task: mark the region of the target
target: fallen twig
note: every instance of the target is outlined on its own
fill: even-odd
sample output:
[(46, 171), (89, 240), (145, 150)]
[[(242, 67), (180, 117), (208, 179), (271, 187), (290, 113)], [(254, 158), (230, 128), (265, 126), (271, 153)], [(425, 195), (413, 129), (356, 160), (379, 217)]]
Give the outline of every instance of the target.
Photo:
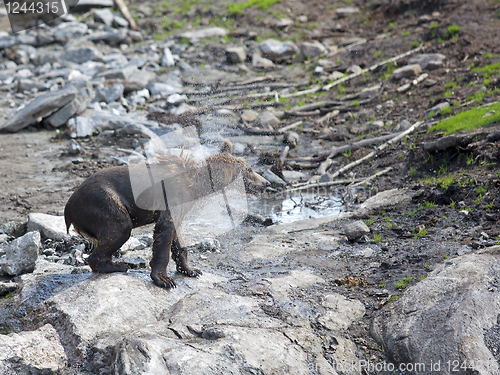
[(348, 81), (361, 75), (368, 72), (373, 71), (380, 67), (389, 63), (390, 62), (394, 62), (401, 59), (406, 57), (421, 50), (423, 46), (422, 43), (419, 47), (396, 56), (392, 58), (388, 59), (364, 69), (360, 72), (351, 74), (348, 76), (339, 79), (333, 82), (328, 85), (322, 87), (321, 90), (328, 91), (335, 86), (341, 83)]
[(342, 173), (358, 165), (363, 163), (365, 161), (375, 157), (378, 152), (383, 150), (394, 143), (398, 141), (408, 134), (409, 134), (419, 127), (423, 123), (419, 121), (410, 127), (410, 128), (389, 140), (389, 141), (377, 147), (376, 149), (365, 156), (341, 168), (334, 173), (331, 177), (333, 179), (337, 177)]
[(348, 179), (338, 180), (320, 183), (305, 183), (304, 185), (298, 186), (292, 188), (286, 189), (287, 194), (289, 192), (304, 190), (317, 188), (322, 187), (326, 187), (343, 184), (349, 184), (355, 182), (361, 181), (365, 178), (356, 178), (352, 179)]
[(119, 8), (121, 12), (125, 18), (129, 23), (130, 27), (132, 30), (136, 30), (138, 28), (134, 19), (131, 15), (126, 4), (125, 4), (124, 0), (115, 0), (115, 2)]
[(378, 177), (389, 172), (394, 169), (391, 167), (389, 167), (384, 170), (376, 173), (363, 180), (351, 185), (353, 187), (366, 184)]

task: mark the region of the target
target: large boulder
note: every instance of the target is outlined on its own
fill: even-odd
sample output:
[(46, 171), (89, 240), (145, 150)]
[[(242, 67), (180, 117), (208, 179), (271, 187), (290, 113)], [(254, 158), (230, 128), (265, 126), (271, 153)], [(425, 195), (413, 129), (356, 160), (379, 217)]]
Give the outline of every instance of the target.
[(27, 331), (19, 333), (13, 333), (6, 335), (1, 335), (0, 344), (0, 371), (3, 375), (48, 374), (58, 373), (63, 370), (66, 364), (67, 360), (64, 350), (60, 342), (58, 333), (51, 325), (47, 324), (34, 331)]
[(414, 373), (419, 374), (435, 373), (440, 366), (439, 374), (499, 374), (499, 366), (494, 356), (497, 352), (495, 347), (489, 347), (489, 337), (498, 337), (499, 329), (498, 318), (500, 310), (500, 290), (497, 283), (500, 278), (500, 246), (495, 246), (473, 254), (469, 254), (449, 260), (439, 266), (424, 280), (409, 288), (400, 299), (388, 305), (373, 321), (371, 332), (376, 341), (384, 347), (392, 360), (398, 363), (422, 364)]
[(69, 103), (77, 96), (78, 90), (71, 85), (58, 91), (45, 93), (37, 97), (23, 107), (17, 110), (9, 120), (0, 126), (0, 130), (10, 132), (16, 132), (28, 126), (36, 123), (55, 112)]
[[(68, 235), (66, 229), (65, 220), (63, 216), (57, 216), (40, 213), (30, 213), (28, 217), (28, 221), (27, 228), (28, 232), (37, 231), (41, 233), (42, 237), (47, 238), (54, 240), (61, 240)], [(70, 235), (76, 235), (76, 233), (72, 228), (70, 231)]]
[(4, 254), (0, 258), (0, 262), (1, 270), (8, 275), (15, 276), (34, 271), (36, 261), (38, 257), (38, 252), (41, 245), (41, 239), (39, 231), (34, 231), (28, 233), (23, 236), (16, 239), (3, 249)]

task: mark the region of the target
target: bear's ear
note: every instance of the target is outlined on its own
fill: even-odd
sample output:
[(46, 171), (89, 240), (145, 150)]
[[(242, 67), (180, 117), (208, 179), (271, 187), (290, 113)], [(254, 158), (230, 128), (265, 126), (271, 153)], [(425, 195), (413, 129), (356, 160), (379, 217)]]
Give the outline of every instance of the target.
[(227, 153), (231, 154), (232, 152), (232, 145), (230, 141), (226, 139), (224, 140), (219, 152), (222, 153)]

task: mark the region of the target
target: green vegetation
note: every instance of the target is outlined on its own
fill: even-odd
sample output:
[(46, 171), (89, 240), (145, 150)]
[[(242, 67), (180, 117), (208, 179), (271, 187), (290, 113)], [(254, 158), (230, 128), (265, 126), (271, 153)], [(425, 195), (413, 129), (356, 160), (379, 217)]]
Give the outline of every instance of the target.
[(422, 275), (416, 280), (421, 281), (423, 281), (427, 276), (426, 275)]
[(283, 0), (250, 0), (243, 3), (232, 3), (227, 5), (228, 9), (228, 13), (231, 15), (243, 15), (243, 11), (248, 8), (253, 7), (263, 10), (267, 10), (271, 6), (282, 1)]
[(437, 204), (433, 202), (425, 201), (425, 206), (428, 208), (433, 208), (437, 206)]
[(396, 288), (401, 289), (399, 290), (404, 290), (408, 287), (409, 283), (413, 281), (413, 277), (409, 276), (408, 277), (404, 277), (404, 278), (396, 282)]
[(382, 238), (382, 235), (377, 233), (375, 233), (374, 236), (374, 243), (378, 243), (381, 242)]
[[(450, 118), (443, 120), (430, 128), (428, 132), (441, 131), (445, 131), (444, 135), (448, 135), (461, 130), (473, 130), (500, 121), (500, 103), (494, 103), (485, 107), (475, 108), (462, 112)], [(484, 117), (489, 111), (491, 115)]]
[(454, 24), (447, 27), (447, 31), (445, 32), (444, 39), (449, 40), (447, 39), (451, 39), (453, 40), (458, 39), (460, 30), (460, 28), (458, 25)]
[(386, 67), (386, 73), (381, 76), (381, 79), (385, 79), (392, 76), (393, 72), (397, 69), (397, 67), (394, 62), (389, 62)]
[(402, 34), (402, 37), (405, 37), (410, 35), (412, 34), (408, 31), (404, 31)]
[(374, 223), (374, 220), (371, 216), (366, 222), (365, 220), (365, 224), (369, 227)]

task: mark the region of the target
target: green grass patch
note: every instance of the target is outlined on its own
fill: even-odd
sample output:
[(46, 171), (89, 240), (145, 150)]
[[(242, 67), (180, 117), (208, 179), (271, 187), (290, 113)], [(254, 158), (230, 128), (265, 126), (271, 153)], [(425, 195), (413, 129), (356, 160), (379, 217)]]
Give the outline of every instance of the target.
[(401, 290), (405, 290), (408, 286), (413, 280), (413, 277), (409, 276), (408, 277), (404, 277), (404, 278), (396, 282), (396, 288), (397, 288)]
[[(444, 135), (448, 135), (461, 130), (474, 130), (490, 124), (500, 122), (500, 103), (494, 103), (487, 106), (474, 108), (470, 110), (462, 112), (448, 119), (441, 121), (430, 128), (428, 132), (441, 131), (445, 131)], [(490, 112), (494, 111), (496, 112), (484, 118), (486, 113)]]
[(233, 3), (227, 5), (228, 9), (228, 13), (231, 15), (243, 15), (243, 11), (248, 8), (253, 7), (263, 10), (267, 10), (271, 6), (282, 1), (283, 0), (250, 0), (243, 3)]
[(475, 73), (482, 74), (484, 78), (488, 78), (495, 74), (499, 74), (500, 72), (500, 63), (493, 63), (495, 64), (490, 64), (482, 67), (478, 67), (471, 70), (471, 73)]

